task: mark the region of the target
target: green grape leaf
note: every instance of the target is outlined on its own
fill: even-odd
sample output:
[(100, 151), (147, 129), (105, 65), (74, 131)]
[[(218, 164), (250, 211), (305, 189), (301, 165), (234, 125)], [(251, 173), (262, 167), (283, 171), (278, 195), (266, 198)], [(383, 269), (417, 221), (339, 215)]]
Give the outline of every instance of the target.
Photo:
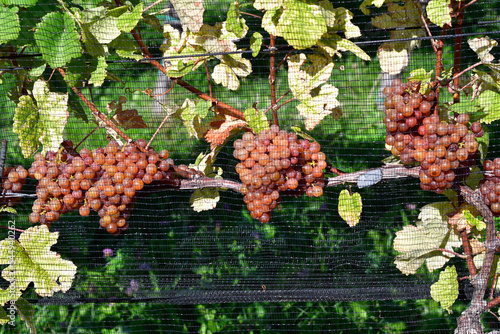
[(283, 0), (256, 0), (253, 5), (256, 9), (261, 10), (269, 11), (280, 7), (283, 5)]
[(458, 285), (457, 274), (455, 266), (447, 267), (440, 273), (438, 282), (432, 284), (430, 289), (431, 297), (436, 301), (440, 303), (442, 308), (446, 310), (451, 314), (452, 312), (452, 306), (457, 298), (459, 294)]
[[(482, 137), (476, 138), (476, 142), (477, 141), (479, 145), (478, 150), (480, 154), (480, 160), (483, 165), (484, 163), (485, 158), (486, 159), (488, 151), (490, 140), (490, 136), (488, 128), (486, 126), (482, 125), (483, 131), (484, 131), (484, 135)], [(475, 175), (476, 177), (477, 178), (481, 178), (482, 180), (483, 174), (481, 173), (473, 173), (469, 175)]]
[(498, 45), (498, 42), (489, 38), (488, 36), (484, 37), (479, 37), (472, 39), (468, 40), (468, 43), (471, 48), (478, 56), (483, 62), (488, 63), (492, 62), (494, 60), (494, 56), (490, 52), (492, 48)]
[(338, 95), (338, 89), (330, 84), (325, 84), (319, 88), (319, 91), (312, 96), (302, 99), (300, 104), (296, 106), (301, 116), (305, 117), (305, 128), (309, 131), (315, 128), (326, 116), (331, 115), (338, 120), (341, 115), (340, 108), (340, 103), (336, 98)]
[(118, 26), (119, 18), (109, 15), (92, 22), (88, 27), (89, 32), (94, 36), (97, 42), (101, 44), (107, 53), (107, 45), (110, 43), (121, 34), (121, 32)]
[[(11, 283), (7, 290), (0, 289), (0, 301), (2, 305), (9, 300), (17, 300), (21, 295), (21, 291), (26, 289), (31, 282), (34, 282), (35, 291), (39, 296), (46, 297), (50, 297), (56, 292), (60, 291), (65, 292), (70, 289), (74, 278), (76, 274), (76, 266), (70, 261), (61, 259), (60, 255), (49, 249), (56, 243), (59, 236), (58, 232), (50, 233), (47, 225), (39, 225), (27, 229), (20, 235), (19, 240), (6, 239), (0, 242), (0, 264), (10, 264), (2, 272), (2, 277)], [(8, 296), (13, 293), (15, 296)]]
[(89, 84), (93, 84), (98, 87), (102, 85), (106, 77), (107, 73), (106, 68), (107, 68), (107, 64), (104, 57), (100, 56), (102, 57), (98, 57), (98, 62), (97, 67), (94, 72), (93, 71), (89, 80)]
[(10, 319), (7, 314), (4, 308), (2, 306), (0, 309), (0, 325), (2, 325), (8, 323), (10, 320), (12, 323), (12, 325), (15, 325), (14, 319), (15, 321), (15, 315), (13, 315), (13, 319)]
[(190, 164), (189, 167), (194, 169), (202, 173), (208, 177), (220, 179), (223, 172), (222, 168), (218, 167), (214, 167), (215, 160), (218, 154), (222, 148), (222, 146), (217, 146), (212, 149), (208, 154), (202, 153), (199, 154), (194, 164)]
[(39, 66), (35, 67), (33, 67), (29, 72), (29, 76), (31, 80), (36, 79), (42, 75), (46, 68), (46, 64), (45, 63)]
[(442, 28), (446, 25), (451, 26), (451, 15), (452, 9), (450, 6), (450, 0), (431, 0), (426, 7), (427, 16), (431, 22), (437, 25)]
[(364, 0), (360, 6), (360, 10), (366, 15), (370, 14), (370, 11), (367, 7), (371, 5), (373, 5), (379, 8), (384, 4), (385, 0)]
[(250, 40), (250, 47), (253, 52), (252, 51), (252, 56), (255, 57), (257, 56), (260, 51), (262, 43), (263, 36), (258, 32), (254, 32)]
[[(300, 100), (310, 97), (311, 90), (327, 82), (331, 75), (334, 65), (333, 63), (325, 58), (314, 55), (310, 55), (309, 58), (304, 54), (302, 53), (299, 55), (294, 55), (288, 58), (287, 62), (288, 64), (288, 82), (294, 96)], [(305, 69), (302, 68), (308, 59), (312, 62), (312, 64), (305, 67)]]
[(195, 33), (199, 31), (203, 24), (203, 15), (204, 11), (203, 0), (170, 0), (181, 21), (184, 31), (187, 27), (190, 31)]
[(19, 17), (17, 13), (19, 8), (15, 7), (9, 8), (4, 7), (0, 7), (0, 44), (3, 44), (11, 40), (17, 39), (19, 35), (20, 29), (21, 31)]
[(254, 108), (249, 108), (244, 111), (244, 116), (250, 128), (257, 134), (261, 132), (262, 130), (266, 130), (269, 129), (269, 125), (266, 115)]
[(485, 90), (479, 94), (475, 101), (476, 101), (477, 105), (487, 114), (481, 119), (481, 123), (489, 124), (494, 121), (500, 119), (500, 94), (491, 90)]
[(346, 39), (341, 39), (341, 40), (337, 42), (337, 46), (340, 51), (349, 51), (356, 55), (358, 57), (366, 61), (370, 61), (371, 57), (362, 50), (362, 49), (352, 42)]
[(190, 199), (190, 203), (193, 209), (197, 212), (205, 211), (210, 210), (215, 208), (220, 198), (219, 192), (220, 191), (208, 188), (203, 189), (198, 189), (192, 194)]
[(295, 0), (290, 0), (283, 3), (284, 9), (278, 21), (276, 28), (278, 32), (278, 36), (282, 36), (287, 42), (289, 44), (296, 49), (303, 49), (308, 48), (316, 44), (323, 34), (327, 32), (326, 22), (322, 15), (320, 7), (318, 6)]
[(308, 134), (304, 132), (303, 132), (301, 128), (297, 126), (292, 126), (291, 129), (299, 136), (309, 141), (316, 141), (313, 137)]
[(92, 33), (90, 29), (92, 27), (88, 24), (81, 24), (82, 34), (82, 40), (84, 44), (87, 53), (94, 57), (102, 56), (108, 53), (108, 49), (107, 45), (100, 43), (97, 39)]
[(486, 224), (482, 221), (473, 216), (469, 210), (463, 210), (462, 212), (463, 214), (470, 226), (475, 227), (476, 227), (477, 230), (480, 231), (484, 230), (486, 228)]
[(0, 4), (2, 4), (6, 6), (17, 6), (26, 8), (34, 6), (37, 2), (39, 0), (0, 0)]
[(238, 0), (231, 3), (231, 4), (229, 9), (227, 13), (227, 19), (224, 25), (224, 30), (233, 34), (237, 38), (241, 38), (245, 36), (248, 30), (248, 29), (243, 18), (240, 18), (240, 13), (239, 4)]
[(14, 133), (18, 134), (21, 150), (24, 157), (27, 158), (34, 154), (38, 148), (39, 145), (38, 140), (42, 131), (39, 124), (40, 115), (34, 102), (30, 96), (26, 95), (22, 95), (19, 99), (19, 102), (15, 110), (13, 128)]
[(351, 195), (348, 190), (345, 189), (340, 192), (338, 202), (338, 212), (341, 217), (347, 222), (350, 227), (356, 226), (359, 222), (362, 210), (362, 199), (360, 193), (354, 193)]
[(355, 38), (361, 36), (361, 32), (359, 28), (350, 21), (353, 17), (352, 12), (343, 7), (339, 7), (334, 9), (335, 17), (335, 24), (330, 31), (343, 31), (346, 38), (349, 39)]
[(53, 68), (61, 67), (68, 63), (73, 58), (81, 56), (81, 45), (79, 40), (79, 36), (75, 28), (75, 22), (71, 16), (67, 13), (51, 12), (44, 16), (41, 21), (37, 26), (34, 36), (35, 40), (44, 60)]
[(199, 99), (194, 100), (186, 98), (182, 105), (175, 113), (183, 122), (190, 136), (199, 139), (207, 132), (208, 126), (204, 125), (202, 119), (207, 116), (209, 108), (211, 108), (211, 101), (206, 101)]
[(163, 33), (163, 27), (159, 20), (157, 16), (148, 14), (145, 14), (144, 13), (142, 22), (149, 25), (156, 31), (161, 33), (162, 31)]
[(26, 300), (24, 298), (20, 298), (15, 302), (15, 306), (18, 312), (17, 312), (21, 318), (25, 323), (30, 333), (36, 333), (36, 329), (34, 319), (34, 309), (32, 305)]
[(140, 3), (138, 5), (134, 7), (132, 11), (127, 11), (121, 15), (119, 17), (117, 23), (117, 27), (120, 31), (128, 33), (129, 32), (136, 27), (137, 24), (142, 17), (143, 5), (144, 4)]
[(139, 48), (135, 42), (134, 42), (124, 34), (122, 33), (109, 44), (110, 47), (114, 48), (117, 54), (122, 57), (131, 59), (140, 60), (144, 58)]
[(0, 213), (3, 212), (7, 212), (11, 214), (17, 214), (17, 212), (14, 208), (4, 205), (3, 204), (0, 208)]
[(403, 253), (396, 257), (395, 262), (398, 269), (405, 275), (415, 274), (417, 270), (426, 262), (429, 271), (441, 268), (454, 255), (450, 253), (440, 251), (437, 249), (441, 248), (453, 251), (453, 247), (461, 247), (461, 240), (457, 232), (449, 226), (447, 215), (455, 210), (450, 202), (439, 202), (427, 205), (422, 208), (417, 221), (416, 226), (410, 225), (404, 226), (402, 230), (396, 233), (396, 237), (393, 246), (396, 251)]
[(422, 68), (411, 71), (410, 74), (409, 81), (416, 81), (421, 82), (419, 92), (424, 95), (429, 93), (431, 89), (431, 85), (432, 75), (433, 71), (426, 72), (425, 69)]

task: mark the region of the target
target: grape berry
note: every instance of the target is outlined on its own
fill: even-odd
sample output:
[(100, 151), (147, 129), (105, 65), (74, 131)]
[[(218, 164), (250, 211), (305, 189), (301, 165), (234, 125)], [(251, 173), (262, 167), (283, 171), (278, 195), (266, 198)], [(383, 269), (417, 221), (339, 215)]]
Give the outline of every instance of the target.
[(446, 188), (450, 188), (457, 177), (462, 179), (469, 174), (469, 167), (474, 165), (479, 145), (476, 138), (484, 135), (484, 131), (478, 122), (473, 122), (468, 127), (469, 119), (468, 114), (460, 114), (455, 118), (454, 123), (448, 123), (440, 120), (439, 116), (435, 114), (436, 97), (433, 91), (426, 95), (419, 94), (420, 84), (411, 83), (403, 84), (400, 79), (395, 79), (391, 86), (384, 88), (384, 94), (386, 94), (384, 123), (387, 129), (386, 144), (390, 147), (392, 155), (399, 156), (403, 164), (420, 163), (421, 168), (419, 177), (422, 189), (442, 193)]
[(256, 136), (250, 133), (245, 133), (242, 138), (234, 142), (234, 157), (241, 161), (235, 166), (243, 185), (240, 192), (244, 195), (244, 201), (253, 218), (258, 219), (263, 223), (267, 223), (270, 219), (272, 211), (277, 205), (281, 192), (298, 196), (304, 193), (311, 197), (319, 197), (323, 194), (324, 180), (323, 168), (326, 168), (325, 154), (321, 152), (319, 143), (305, 140), (298, 140), (296, 134), (280, 130), (278, 126), (272, 125), (269, 130), (263, 130)]
[(35, 155), (35, 159), (28, 172), (30, 176), (38, 180), (36, 191), (37, 198), (33, 204), (32, 211), (29, 217), (31, 223), (41, 223), (49, 225), (58, 219), (61, 214), (77, 210), (81, 216), (89, 216), (91, 209), (98, 212), (100, 219), (100, 225), (112, 234), (118, 234), (129, 227), (127, 221), (134, 203), (134, 195), (146, 185), (159, 181), (176, 185), (178, 180), (171, 170), (174, 163), (166, 149), (158, 153), (151, 149), (143, 153), (139, 148), (145, 148), (147, 141), (139, 139), (135, 144), (131, 143), (121, 148), (116, 141), (110, 141), (106, 147), (91, 151), (85, 148), (76, 156), (71, 155), (72, 145), (65, 144), (71, 150), (63, 149), (60, 153), (48, 152), (45, 157), (39, 153)]

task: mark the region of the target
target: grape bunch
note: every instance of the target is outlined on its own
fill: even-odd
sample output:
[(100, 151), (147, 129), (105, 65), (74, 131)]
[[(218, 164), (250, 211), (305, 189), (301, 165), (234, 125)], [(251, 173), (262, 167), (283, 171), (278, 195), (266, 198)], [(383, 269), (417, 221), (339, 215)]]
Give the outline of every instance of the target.
[(480, 182), (480, 192), (482, 196), (484, 203), (489, 206), (491, 210), (495, 216), (500, 216), (500, 158), (497, 158), (492, 161), (490, 160), (485, 160), (484, 165), (484, 174), (485, 178)]
[(13, 206), (19, 199), (19, 197), (9, 196), (9, 192), (12, 193), (17, 193), (21, 192), (22, 188), (26, 181), (26, 177), (28, 176), (28, 171), (24, 167), (19, 165), (20, 166), (4, 168), (3, 175), (0, 185), (1, 205)]
[(476, 138), (484, 135), (484, 131), (478, 122), (473, 122), (468, 126), (470, 120), (468, 114), (460, 114), (454, 119), (454, 123), (443, 122), (433, 111), (436, 103), (434, 91), (424, 96), (418, 92), (420, 85), (414, 83), (404, 84), (397, 78), (391, 86), (384, 89), (386, 96), (385, 105), (386, 107), (384, 121), (387, 131), (386, 142), (395, 156), (400, 156), (402, 163), (407, 164), (415, 162), (421, 165), (420, 176), (421, 189), (442, 193), (446, 188), (450, 188), (457, 176), (462, 179), (467, 176), (477, 157), (478, 145)]
[(98, 212), (100, 219), (100, 225), (112, 234), (117, 234), (128, 228), (127, 219), (133, 206), (135, 194), (145, 186), (156, 181), (177, 184), (178, 180), (174, 174), (169, 172), (174, 163), (169, 157), (169, 153), (166, 149), (158, 153), (152, 149), (144, 150), (147, 144), (145, 140), (139, 139), (134, 143), (130, 143), (121, 148), (116, 141), (110, 141), (106, 147), (92, 150), (84, 148), (78, 153), (72, 152), (72, 145), (59, 153), (48, 152), (46, 156), (35, 154), (35, 159), (28, 173), (39, 181), (36, 190), (37, 199), (33, 205), (29, 220), (33, 223), (49, 224), (57, 220), (62, 213), (78, 210), (81, 216), (88, 216), (91, 209)]
[(270, 219), (272, 210), (276, 207), (280, 196), (280, 192), (290, 195), (300, 195), (304, 193), (311, 197), (319, 197), (323, 194), (324, 180), (323, 168), (326, 168), (325, 154), (320, 151), (321, 147), (319, 143), (306, 140), (298, 140), (297, 135), (279, 129), (278, 125), (272, 125), (270, 129), (261, 131), (257, 137), (250, 133), (245, 133), (242, 138), (235, 141), (233, 156), (241, 162), (236, 165), (236, 170), (243, 184), (241, 192), (244, 196), (244, 201), (253, 218), (258, 219), (263, 223), (267, 223)]

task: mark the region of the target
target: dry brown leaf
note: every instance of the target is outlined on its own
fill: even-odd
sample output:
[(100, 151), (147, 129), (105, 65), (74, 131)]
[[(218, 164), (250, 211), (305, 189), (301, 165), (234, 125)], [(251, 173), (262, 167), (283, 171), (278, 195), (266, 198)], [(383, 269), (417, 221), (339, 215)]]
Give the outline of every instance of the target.
[(448, 223), (458, 231), (466, 230), (467, 233), (470, 233), (471, 229), (471, 227), (467, 220), (462, 212), (458, 212), (449, 219)]
[(234, 117), (228, 115), (224, 115), (224, 119), (219, 118), (220, 116), (215, 117), (213, 121), (209, 123), (213, 128), (207, 131), (204, 137), (211, 145), (211, 149), (213, 149), (217, 146), (223, 144), (230, 134), (232, 130), (246, 126), (247, 122)]
[(484, 243), (475, 238), (474, 238), (469, 241), (469, 242), (472, 249), (472, 253), (475, 255), (481, 253), (485, 251), (485, 248)]

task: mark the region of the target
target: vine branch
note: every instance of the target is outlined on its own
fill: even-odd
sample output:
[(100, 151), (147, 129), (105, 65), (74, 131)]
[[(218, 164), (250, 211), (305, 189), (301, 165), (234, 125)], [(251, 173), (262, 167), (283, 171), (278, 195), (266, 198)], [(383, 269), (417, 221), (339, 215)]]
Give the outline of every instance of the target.
[[(128, 142), (132, 141), (132, 139), (122, 131), (111, 121), (96, 108), (94, 104), (89, 101), (79, 89), (75, 87), (71, 87), (71, 88), (90, 109), (95, 117), (97, 117), (103, 121), (107, 125), (112, 129), (125, 140)], [(64, 79), (65, 75), (65, 71), (62, 68), (58, 68), (59, 73), (63, 76)]]
[(276, 85), (276, 77), (275, 56), (276, 52), (275, 41), (275, 36), (271, 34), (270, 37), (270, 73), (269, 78), (271, 93), (271, 107), (273, 111), (273, 122), (275, 125), (279, 125), (279, 122), (277, 113), (276, 88), (275, 83)]

